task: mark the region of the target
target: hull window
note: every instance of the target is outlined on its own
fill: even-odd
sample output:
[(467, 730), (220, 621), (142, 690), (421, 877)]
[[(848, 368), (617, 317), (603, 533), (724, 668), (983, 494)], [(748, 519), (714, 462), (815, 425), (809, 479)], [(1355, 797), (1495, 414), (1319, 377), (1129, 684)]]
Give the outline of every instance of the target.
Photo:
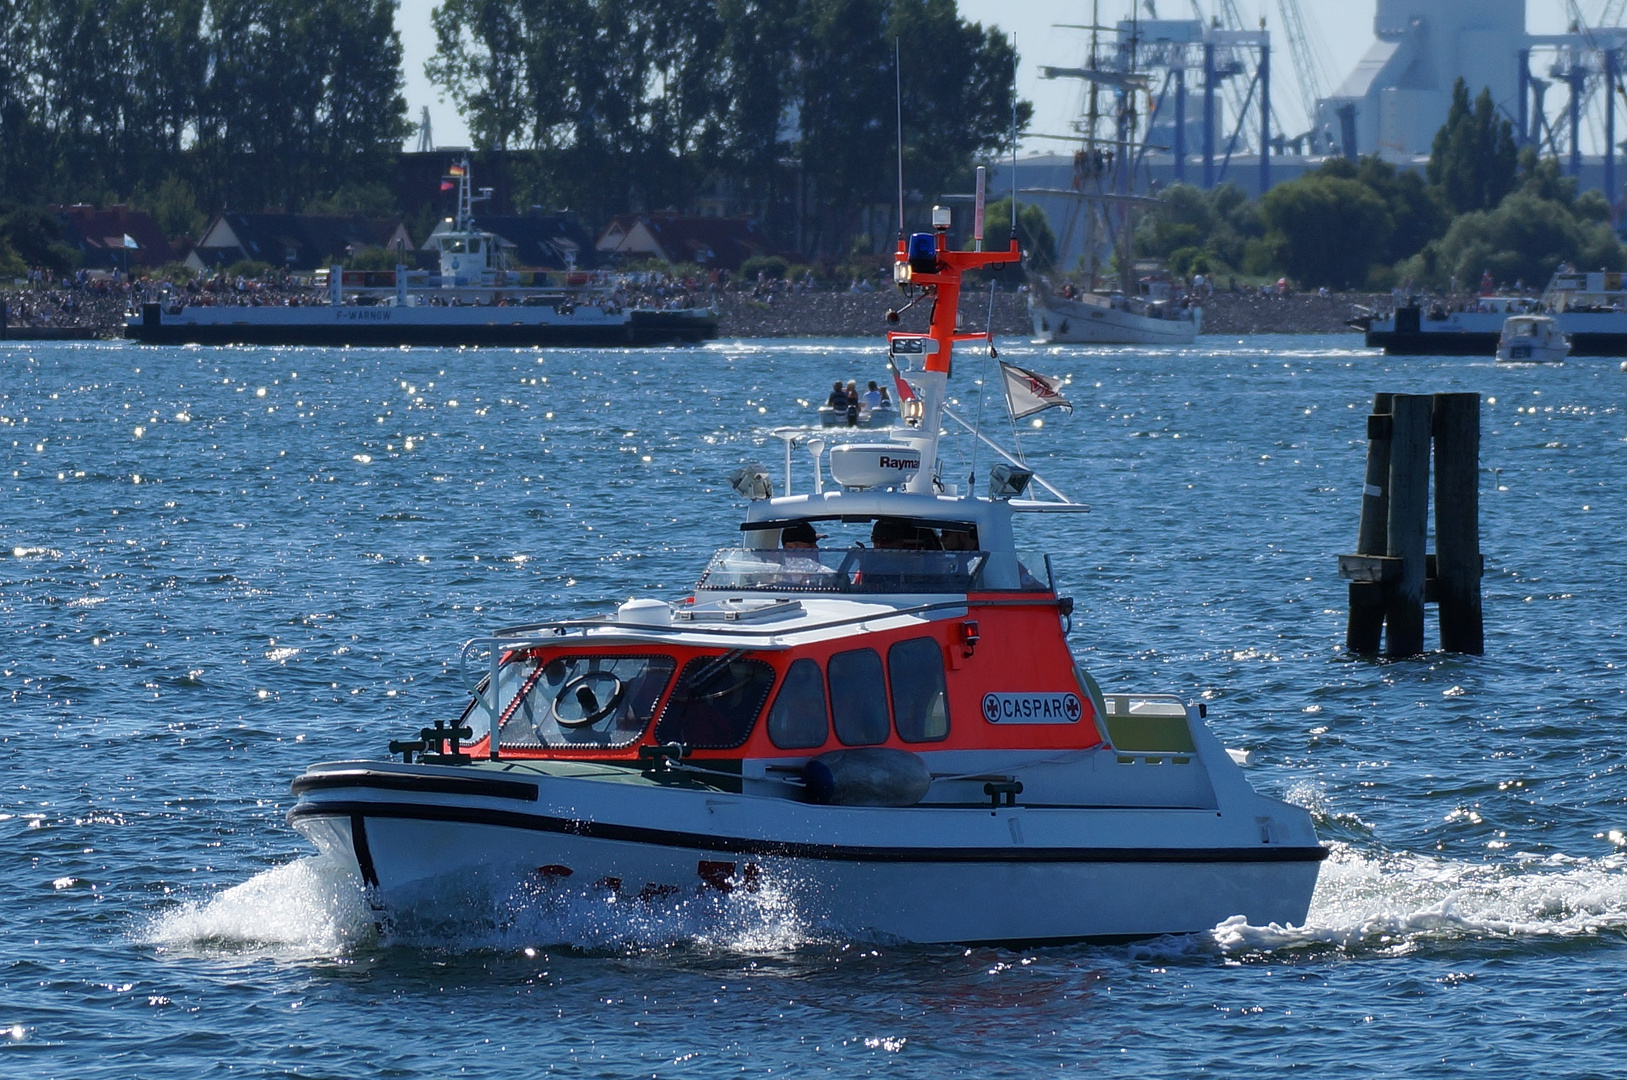
[(521, 656), (503, 664), (497, 673), (501, 746), (519, 748), (610, 748), (626, 746), (637, 739), (646, 728), (676, 665), (670, 656)]
[(942, 648), (934, 638), (916, 638), (895, 643), (888, 651), (888, 667), (894, 723), (900, 739), (907, 742), (927, 742), (944, 740), (950, 731)]
[(775, 679), (773, 668), (760, 660), (742, 658), (736, 654), (693, 658), (683, 669), (655, 731), (658, 742), (676, 741), (695, 749), (731, 749), (741, 746), (747, 740)]
[(828, 739), (829, 726), (824, 679), (818, 663), (804, 657), (791, 665), (768, 715), (768, 734), (774, 745), (781, 749), (804, 749), (821, 747)]
[(846, 746), (883, 744), (889, 736), (889, 720), (881, 658), (874, 650), (866, 648), (833, 654), (828, 665), (829, 687), (832, 717), (837, 738)]

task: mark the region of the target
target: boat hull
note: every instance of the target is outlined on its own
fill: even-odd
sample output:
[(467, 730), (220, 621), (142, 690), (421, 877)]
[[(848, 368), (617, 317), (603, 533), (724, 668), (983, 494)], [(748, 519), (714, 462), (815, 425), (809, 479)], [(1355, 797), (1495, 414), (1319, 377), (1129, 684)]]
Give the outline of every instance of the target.
[[(1324, 851), (1316, 845), (1302, 811), (1266, 800), (1287, 822), (1276, 843), (1262, 843), (1261, 818), (1197, 809), (1103, 809), (1014, 806), (885, 808), (823, 807), (752, 796), (541, 778), (535, 803), (516, 791), (482, 796), (478, 783), (461, 793), (443, 788), (412, 792), (412, 781), (395, 771), (381, 790), (366, 779), (302, 778), (306, 794), (290, 813), (291, 822), (329, 855), (353, 866), (385, 913), (437, 910), (431, 899), (482, 882), (506, 896), (518, 886), (613, 892), (624, 900), (650, 900), (705, 891), (773, 889), (788, 896), (803, 919), (847, 932), (926, 943), (1117, 939), (1206, 930), (1237, 914), (1254, 924), (1303, 923)], [(1081, 838), (1115, 837), (1112, 846), (1078, 846)], [(432, 783), (457, 784), (458, 777), (440, 769)]]
[(1030, 299), (1030, 311), (1035, 337), (1049, 343), (1183, 345), (1193, 343), (1201, 329), (1201, 309), (1194, 309), (1191, 319), (1158, 319), (1103, 305), (1046, 297)]
[(608, 315), (593, 307), (562, 314), (550, 308), (339, 306), (292, 308), (217, 307), (166, 315), (157, 304), (149, 304), (125, 327), (126, 336), (147, 344), (399, 347), (404, 346), (641, 346), (698, 342), (718, 336), (717, 317), (710, 312), (638, 310)]

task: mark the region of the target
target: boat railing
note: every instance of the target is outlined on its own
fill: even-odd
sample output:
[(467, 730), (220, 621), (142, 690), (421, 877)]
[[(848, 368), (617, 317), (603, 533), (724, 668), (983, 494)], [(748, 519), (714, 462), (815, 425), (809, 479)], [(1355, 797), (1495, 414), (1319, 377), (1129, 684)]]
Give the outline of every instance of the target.
[(730, 548), (717, 551), (697, 584), (697, 590), (770, 591), (778, 593), (965, 593), (975, 588), (989, 553), (978, 551), (929, 551), (861, 548), (827, 550)]

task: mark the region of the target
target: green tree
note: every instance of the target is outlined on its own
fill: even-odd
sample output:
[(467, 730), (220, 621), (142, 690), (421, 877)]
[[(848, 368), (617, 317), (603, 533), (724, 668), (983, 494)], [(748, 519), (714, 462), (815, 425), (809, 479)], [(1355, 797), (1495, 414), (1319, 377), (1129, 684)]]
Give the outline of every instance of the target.
[(1265, 231), (1258, 207), (1240, 188), (1228, 182), (1206, 192), (1192, 185), (1174, 184), (1160, 192), (1158, 209), (1141, 216), (1137, 226), (1136, 251), (1169, 261), (1171, 270), (1183, 276), (1196, 272), (1213, 272), (1221, 268), (1241, 269), (1247, 242), (1263, 237)]
[(1435, 137), (1425, 175), (1446, 206), (1458, 214), (1495, 208), (1515, 186), (1517, 156), (1510, 121), (1498, 117), (1488, 88), (1483, 90), (1470, 108), (1468, 87), (1461, 77), (1456, 80), (1447, 120)]
[(79, 253), (62, 242), (61, 226), (57, 216), (38, 206), (11, 205), (0, 207), (0, 239), (25, 265), (43, 267), (56, 273), (62, 273), (74, 268), (79, 262)]
[[(1056, 238), (1042, 209), (1033, 202), (1021, 206), (1018, 216), (1018, 244), (1024, 255), (1024, 269), (1040, 273), (1048, 272), (1056, 266), (1057, 252)], [(1007, 244), (1011, 229), (1011, 199), (1007, 197), (988, 204), (985, 210), (985, 242), (988, 249), (1001, 249)]]
[(1584, 269), (1620, 270), (1627, 265), (1627, 258), (1607, 221), (1592, 220), (1569, 209), (1561, 202), (1522, 189), (1504, 199), (1495, 210), (1461, 215), (1434, 248), (1433, 259), (1439, 275), (1455, 275), (1460, 282), (1473, 283), (1488, 271), (1495, 281), (1507, 283), (1522, 281), (1529, 285), (1545, 284), (1562, 261)]
[(206, 181), (209, 201), (250, 209), (266, 206), (295, 207), (316, 194), (373, 177), (391, 162), (409, 128), (401, 87), (401, 46), (393, 24), (394, 0), (209, 0), (207, 22), (208, 77), (200, 92), (198, 135), (199, 179)]
[(1300, 286), (1346, 288), (1365, 284), (1375, 264), (1381, 263), (1394, 228), (1394, 220), (1382, 197), (1357, 180), (1314, 173), (1275, 187), (1261, 201), (1260, 210), (1268, 228), (1266, 240), (1279, 264)]
[(199, 208), (196, 194), (190, 183), (172, 174), (166, 178), (152, 191), (138, 185), (130, 200), (134, 207), (149, 214), (167, 237), (172, 240), (184, 237), (199, 238), (207, 222), (207, 217)]

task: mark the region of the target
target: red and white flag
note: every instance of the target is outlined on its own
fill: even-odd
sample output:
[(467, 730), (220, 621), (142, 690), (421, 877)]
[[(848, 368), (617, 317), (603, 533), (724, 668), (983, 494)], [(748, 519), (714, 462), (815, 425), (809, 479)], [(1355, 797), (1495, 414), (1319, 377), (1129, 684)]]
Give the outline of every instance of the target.
[(1007, 402), (1013, 419), (1020, 419), (1053, 407), (1062, 407), (1071, 413), (1073, 407), (1061, 394), (1063, 379), (1041, 375), (1002, 361), (1000, 365)]

